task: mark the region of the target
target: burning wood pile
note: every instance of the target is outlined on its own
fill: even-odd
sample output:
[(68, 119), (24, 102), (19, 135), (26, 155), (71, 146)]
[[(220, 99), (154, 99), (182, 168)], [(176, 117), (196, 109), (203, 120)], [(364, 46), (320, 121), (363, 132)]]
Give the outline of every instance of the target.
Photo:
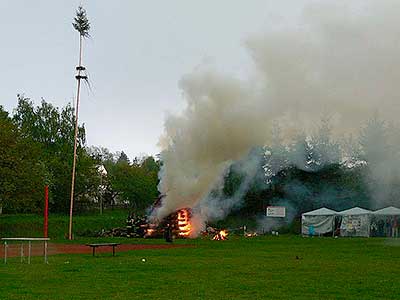
[(177, 238), (187, 238), (191, 236), (192, 232), (192, 225), (190, 221), (191, 213), (190, 209), (181, 209), (165, 218), (165, 219), (158, 223), (154, 222), (150, 222), (146, 217), (132, 215), (128, 217), (127, 224), (127, 237), (155, 238), (159, 238), (164, 236), (165, 230), (170, 228), (174, 237)]
[(227, 240), (228, 232), (226, 229), (222, 230), (217, 230), (217, 229), (210, 226), (207, 226), (205, 231), (202, 231), (202, 236), (206, 238), (211, 236), (211, 240)]
[(191, 235), (192, 231), (192, 226), (190, 222), (190, 211), (187, 209), (182, 209), (177, 212), (176, 226), (177, 224), (176, 232), (179, 237), (188, 237)]
[(144, 238), (153, 237), (159, 237), (163, 234), (159, 232), (159, 228), (154, 224), (147, 224), (147, 226), (145, 230)]
[(216, 233), (212, 239), (213, 240), (227, 240), (228, 233), (227, 230), (220, 230), (217, 234)]
[[(192, 213), (190, 208), (182, 208), (171, 214), (159, 222), (152, 222), (144, 216), (136, 216), (135, 214), (131, 214), (127, 219), (126, 236), (129, 237), (152, 238), (159, 238), (166, 237), (167, 233), (172, 234), (172, 238), (186, 238), (193, 237), (193, 226), (191, 222)], [(205, 237), (211, 237), (212, 240), (227, 240), (228, 232), (227, 230), (218, 230), (210, 226), (208, 226), (206, 230), (201, 234)]]

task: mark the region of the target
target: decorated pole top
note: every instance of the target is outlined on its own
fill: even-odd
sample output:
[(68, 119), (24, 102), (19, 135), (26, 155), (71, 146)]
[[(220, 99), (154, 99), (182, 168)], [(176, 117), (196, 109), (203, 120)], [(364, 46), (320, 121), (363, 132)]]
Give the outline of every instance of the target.
[(86, 14), (86, 10), (81, 6), (80, 5), (76, 11), (76, 15), (72, 24), (75, 29), (79, 32), (82, 37), (86, 38), (90, 37), (89, 31), (90, 29), (90, 24), (89, 22)]

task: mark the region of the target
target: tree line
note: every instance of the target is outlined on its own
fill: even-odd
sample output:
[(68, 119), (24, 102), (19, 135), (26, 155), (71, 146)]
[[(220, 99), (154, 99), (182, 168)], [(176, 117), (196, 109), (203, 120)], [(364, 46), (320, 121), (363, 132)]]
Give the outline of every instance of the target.
[[(224, 184), (221, 190), (210, 191), (214, 197), (220, 199), (240, 198), (232, 214), (251, 215), (262, 213), (267, 205), (284, 205), (300, 212), (324, 206), (339, 210), (357, 205), (367, 208), (379, 208), (385, 205), (399, 205), (400, 193), (400, 130), (394, 125), (381, 120), (375, 116), (364, 124), (357, 136), (339, 140), (332, 137), (329, 120), (322, 120), (313, 135), (300, 134), (290, 141), (285, 141), (277, 125), (273, 130), (273, 138), (270, 145), (255, 148), (241, 161), (233, 163), (225, 174)], [(69, 208), (74, 132), (74, 108), (69, 105), (59, 108), (43, 100), (37, 106), (23, 95), (18, 95), (18, 103), (11, 115), (0, 106), (0, 210), (6, 213), (29, 213), (43, 211), (44, 186), (49, 185), (50, 212), (67, 213)], [(123, 151), (114, 153), (103, 147), (87, 147), (85, 126), (80, 124), (78, 137), (75, 200), (76, 212), (99, 208), (101, 202), (105, 208), (123, 205), (137, 211), (145, 211), (158, 196), (158, 175), (162, 162), (158, 157), (135, 158), (131, 161)], [(248, 160), (257, 161), (257, 170), (249, 175), (244, 172)]]
[[(56, 107), (42, 99), (40, 105), (35, 106), (31, 100), (23, 95), (17, 95), (18, 102), (17, 106), (11, 114), (0, 105), (0, 210), (5, 213), (29, 213), (42, 211), (44, 203), (44, 186), (49, 185), (49, 206), (51, 212), (66, 213), (69, 208), (74, 139), (74, 128), (75, 120), (74, 108), (69, 104), (61, 108)], [(124, 152), (112, 153), (107, 148), (97, 147), (87, 147), (85, 125), (79, 125), (77, 150), (76, 182), (75, 193), (76, 205), (75, 210), (80, 211), (97, 208), (101, 202), (106, 207), (112, 207), (118, 204), (139, 210), (143, 210), (151, 204), (157, 196), (158, 172), (160, 165), (159, 161), (153, 157), (135, 158), (131, 163)]]
[(400, 130), (399, 125), (382, 120), (377, 114), (368, 119), (354, 134), (338, 137), (333, 135), (332, 126), (328, 118), (322, 118), (313, 133), (307, 135), (301, 132), (293, 138), (285, 140), (278, 125), (272, 130), (272, 143), (263, 147), (254, 148), (242, 161), (232, 164), (225, 177), (225, 183), (220, 193), (222, 199), (235, 197), (239, 188), (246, 179), (246, 175), (240, 165), (257, 157), (258, 168), (256, 173), (249, 182), (240, 204), (232, 214), (253, 216), (264, 213), (267, 205), (281, 205), (287, 207), (289, 213), (298, 216), (303, 212), (319, 208), (324, 206), (338, 211), (356, 206), (368, 209), (377, 209), (391, 205), (400, 207)]

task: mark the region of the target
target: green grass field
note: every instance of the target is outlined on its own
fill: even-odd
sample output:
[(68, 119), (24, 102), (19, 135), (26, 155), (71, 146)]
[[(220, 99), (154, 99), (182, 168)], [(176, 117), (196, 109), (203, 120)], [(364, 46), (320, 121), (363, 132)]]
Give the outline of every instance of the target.
[[(306, 238), (291, 236), (245, 238), (232, 236), (228, 241), (192, 240), (174, 241), (179, 244), (190, 244), (194, 247), (163, 250), (139, 250), (120, 252), (114, 257), (107, 253), (94, 258), (90, 255), (69, 255), (65, 254), (50, 256), (48, 265), (43, 264), (42, 257), (35, 257), (30, 265), (20, 263), (18, 258), (12, 258), (7, 265), (0, 263), (0, 299), (202, 299), (371, 299), (400, 299), (400, 240), (373, 238), (366, 239), (356, 238)], [(155, 243), (157, 240), (125, 240), (132, 243)]]
[[(96, 214), (76, 215), (73, 218), (73, 231), (75, 236), (89, 236), (103, 229), (107, 230), (116, 227), (122, 227), (126, 226), (126, 219), (129, 212), (128, 210), (117, 209), (115, 210), (105, 210), (103, 215)], [(15, 215), (0, 215), (0, 237), (43, 237), (43, 216), (32, 214), (17, 214)], [(58, 240), (64, 240), (68, 233), (69, 215), (61, 215), (49, 214), (49, 237)]]

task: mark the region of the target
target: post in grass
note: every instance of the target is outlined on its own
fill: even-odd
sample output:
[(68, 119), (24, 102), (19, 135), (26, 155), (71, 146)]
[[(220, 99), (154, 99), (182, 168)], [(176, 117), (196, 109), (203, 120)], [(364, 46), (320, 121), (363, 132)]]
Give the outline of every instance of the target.
[(80, 95), (81, 79), (87, 80), (87, 75), (82, 74), (86, 69), (82, 64), (82, 56), (83, 48), (82, 50), (83, 39), (90, 37), (89, 32), (90, 28), (90, 24), (87, 17), (85, 9), (80, 5), (76, 11), (76, 15), (72, 24), (74, 28), (79, 32), (79, 63), (76, 69), (78, 73), (75, 77), (77, 80), (77, 93), (76, 97), (75, 118), (74, 146), (73, 158), (72, 177), (71, 185), (70, 204), (69, 234), (69, 240), (72, 240), (72, 217), (73, 213), (74, 193), (75, 180), (76, 160), (77, 145), (78, 129), (78, 121), (79, 105)]

